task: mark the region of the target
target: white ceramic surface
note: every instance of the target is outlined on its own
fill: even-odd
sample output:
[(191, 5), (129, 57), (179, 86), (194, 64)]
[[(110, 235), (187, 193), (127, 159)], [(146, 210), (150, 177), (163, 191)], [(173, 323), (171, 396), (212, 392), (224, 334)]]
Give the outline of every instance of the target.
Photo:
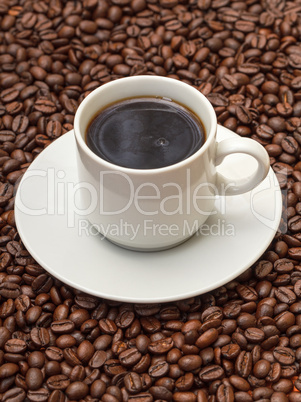
[[(215, 213), (208, 220), (202, 230), (182, 245), (168, 250), (156, 252), (144, 252), (130, 251), (115, 245), (95, 234), (78, 210), (76, 185), (78, 181), (76, 170), (75, 142), (73, 132), (69, 132), (57, 140), (43, 151), (30, 166), (20, 183), (15, 202), (15, 218), (21, 238), (30, 253), (48, 272), (67, 284), (87, 293), (117, 301), (138, 302), (167, 302), (186, 298), (204, 293), (223, 285), (243, 272), (259, 258), (269, 245), (272, 240), (280, 222), (282, 206), (281, 193), (277, 180), (271, 169), (267, 177), (256, 189), (244, 194), (231, 197), (218, 197), (215, 202)], [(231, 177), (243, 177), (256, 169), (256, 162), (251, 157), (244, 155), (231, 155), (231, 164), (227, 157), (223, 163), (223, 170)], [(218, 131), (218, 141), (235, 136), (232, 132), (219, 126)]]
[[(251, 190), (265, 178), (269, 170), (269, 157), (265, 149), (257, 142), (249, 138), (235, 137), (216, 144), (217, 119), (213, 107), (203, 94), (191, 86), (178, 80), (157, 76), (132, 76), (108, 82), (91, 92), (82, 102), (76, 112), (74, 123), (74, 130), (77, 148), (77, 165), (79, 180), (85, 186), (79, 189), (81, 196), (82, 208), (86, 210), (86, 218), (112, 241), (126, 248), (144, 250), (160, 250), (170, 248), (187, 240), (203, 224), (214, 207), (214, 195), (236, 195)], [(96, 155), (86, 144), (86, 132), (89, 124), (101, 109), (112, 103), (129, 98), (143, 96), (160, 97), (178, 102), (193, 111), (202, 122), (206, 133), (206, 142), (189, 157), (177, 163), (156, 169), (131, 169), (113, 164)], [(234, 181), (225, 174), (221, 166), (220, 172), (216, 173), (216, 165), (220, 164), (226, 155), (241, 153), (252, 155), (257, 161), (257, 167), (252, 175), (247, 174), (241, 181)], [(138, 119), (131, 121), (132, 126), (144, 131), (143, 123)], [(195, 229), (187, 231), (186, 226)]]

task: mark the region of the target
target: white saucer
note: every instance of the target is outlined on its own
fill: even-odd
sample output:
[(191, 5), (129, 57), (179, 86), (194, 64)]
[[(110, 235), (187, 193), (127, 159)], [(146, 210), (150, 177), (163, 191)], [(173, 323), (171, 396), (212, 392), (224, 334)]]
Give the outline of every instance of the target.
[[(75, 143), (73, 132), (70, 131), (46, 148), (30, 166), (19, 185), (15, 205), (15, 218), (22, 241), (35, 260), (50, 273), (65, 283), (86, 293), (113, 300), (131, 302), (164, 302), (177, 300), (199, 295), (221, 286), (241, 274), (257, 260), (267, 248), (272, 240), (280, 222), (282, 207), (281, 193), (276, 177), (271, 169), (263, 183), (251, 192), (236, 197), (217, 197), (216, 202), (216, 214), (209, 217), (202, 231), (180, 246), (165, 251), (144, 253), (126, 250), (115, 245), (95, 234), (84, 218), (74, 213), (73, 193), (77, 182)], [(243, 177), (255, 168), (256, 162), (247, 155), (235, 155), (224, 160), (223, 165), (230, 177)], [(218, 130), (218, 140), (236, 135), (219, 125)]]

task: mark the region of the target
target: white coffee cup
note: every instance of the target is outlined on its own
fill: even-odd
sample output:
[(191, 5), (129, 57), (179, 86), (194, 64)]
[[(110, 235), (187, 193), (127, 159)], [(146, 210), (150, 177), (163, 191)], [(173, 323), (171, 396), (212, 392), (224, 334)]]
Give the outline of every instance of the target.
[[(215, 195), (232, 195), (241, 194), (254, 189), (266, 176), (269, 169), (269, 158), (264, 148), (254, 140), (237, 137), (216, 142), (217, 122), (215, 112), (209, 101), (196, 89), (189, 85), (174, 79), (156, 76), (136, 76), (116, 80), (103, 85), (89, 94), (80, 105), (75, 115), (74, 130), (77, 147), (79, 184), (83, 214), (97, 230), (109, 240), (125, 248), (143, 251), (161, 250), (176, 246), (191, 237), (207, 219), (214, 207)], [(146, 96), (165, 97), (184, 105), (198, 116), (203, 124), (206, 134), (206, 141), (193, 155), (173, 165), (155, 169), (135, 169), (118, 166), (99, 157), (89, 148), (85, 140), (87, 128), (97, 113), (112, 103), (128, 98)], [(250, 155), (258, 161), (258, 168), (253, 174), (235, 185), (232, 180), (217, 172), (216, 168), (228, 154), (241, 153)]]

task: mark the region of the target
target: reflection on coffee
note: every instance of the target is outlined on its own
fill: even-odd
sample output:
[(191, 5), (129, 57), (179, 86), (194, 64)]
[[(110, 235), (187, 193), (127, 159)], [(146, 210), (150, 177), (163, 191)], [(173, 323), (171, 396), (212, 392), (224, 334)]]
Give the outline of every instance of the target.
[(169, 99), (156, 97), (143, 97), (141, 98), (130, 98), (115, 103), (102, 110), (92, 120), (87, 129), (86, 140), (88, 147), (98, 156), (116, 165), (137, 169), (155, 169), (175, 164), (187, 158), (196, 152), (203, 144), (205, 140), (205, 131), (201, 122), (195, 114), (187, 108)]

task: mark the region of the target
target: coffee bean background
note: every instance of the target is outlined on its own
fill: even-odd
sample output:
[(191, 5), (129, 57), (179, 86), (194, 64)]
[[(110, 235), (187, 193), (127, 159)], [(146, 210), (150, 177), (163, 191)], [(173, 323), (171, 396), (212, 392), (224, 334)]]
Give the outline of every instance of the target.
[[(1, 0), (0, 9), (0, 401), (12, 402), (27, 401), (39, 402), (90, 401), (116, 402), (121, 401), (145, 402), (158, 401), (198, 402), (301, 401), (301, 160), (301, 1), (263, 0)], [(37, 264), (24, 247), (17, 232), (14, 217), (14, 199), (21, 177), (37, 155), (54, 140), (72, 129), (75, 110), (89, 92), (110, 80), (140, 74), (151, 74), (171, 77), (187, 82), (206, 95), (216, 110), (219, 123), (241, 135), (253, 138), (266, 148), (283, 193), (283, 217), (278, 231), (270, 247), (258, 261), (237, 279), (207, 294), (168, 304), (140, 304), (120, 303), (85, 295), (53, 278)]]

